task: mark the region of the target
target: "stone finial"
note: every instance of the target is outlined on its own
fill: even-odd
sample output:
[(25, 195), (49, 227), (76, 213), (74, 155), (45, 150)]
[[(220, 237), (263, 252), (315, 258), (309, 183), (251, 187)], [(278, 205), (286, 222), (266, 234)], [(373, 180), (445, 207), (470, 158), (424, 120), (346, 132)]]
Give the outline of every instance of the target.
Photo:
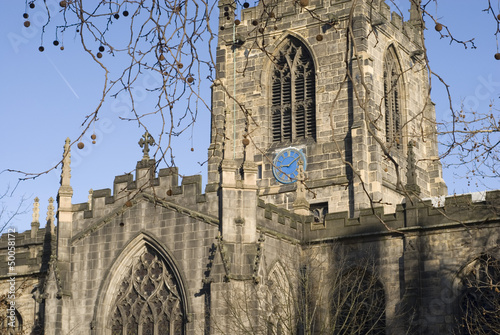
[(405, 188), (412, 195), (417, 197), (420, 193), (420, 188), (417, 183), (417, 177), (416, 164), (415, 155), (413, 150), (414, 146), (414, 142), (409, 140), (408, 146), (407, 169), (406, 177), (407, 181)]
[(65, 142), (64, 149), (62, 164), (61, 181), (61, 186), (68, 186), (70, 185), (71, 171), (70, 165), (71, 161), (70, 144), (70, 140), (68, 137)]
[(151, 146), (155, 145), (155, 142), (153, 138), (149, 133), (147, 130), (138, 143), (141, 148), (143, 148), (143, 156), (142, 160), (149, 160), (149, 150), (150, 152), (149, 146)]
[(310, 206), (306, 198), (306, 189), (304, 181), (305, 181), (305, 175), (303, 166), (304, 162), (300, 159), (298, 163), (297, 187), (296, 190), (296, 199), (294, 203), (293, 202), (294, 213), (301, 215), (309, 215), (310, 211), (309, 210)]
[(46, 232), (49, 232), (54, 233), (54, 223), (55, 219), (54, 208), (53, 202), (54, 204), (54, 200), (51, 196), (48, 201), (49, 201), (49, 204), (47, 209), (46, 226)]
[(33, 207), (32, 219), (32, 223), (39, 223), (39, 198), (37, 197), (35, 197)]
[(36, 238), (39, 228), (40, 224), (39, 223), (39, 199), (37, 196), (34, 200), (33, 211), (32, 217), (33, 217), (31, 225), (31, 238), (34, 239)]
[(93, 193), (93, 189), (91, 189), (89, 190), (88, 201), (88, 210), (92, 210), (92, 203)]

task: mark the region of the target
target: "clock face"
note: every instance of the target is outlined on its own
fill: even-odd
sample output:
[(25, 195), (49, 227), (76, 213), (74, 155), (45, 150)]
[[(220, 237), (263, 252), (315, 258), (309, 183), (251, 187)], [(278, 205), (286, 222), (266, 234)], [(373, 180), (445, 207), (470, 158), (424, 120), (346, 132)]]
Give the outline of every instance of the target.
[(298, 149), (290, 147), (282, 150), (276, 156), (273, 163), (273, 173), (275, 177), (278, 182), (286, 184), (296, 182), (298, 177), (299, 169), (299, 162), (301, 161), (303, 165), (303, 169), (306, 170), (306, 160), (305, 156), (302, 151)]

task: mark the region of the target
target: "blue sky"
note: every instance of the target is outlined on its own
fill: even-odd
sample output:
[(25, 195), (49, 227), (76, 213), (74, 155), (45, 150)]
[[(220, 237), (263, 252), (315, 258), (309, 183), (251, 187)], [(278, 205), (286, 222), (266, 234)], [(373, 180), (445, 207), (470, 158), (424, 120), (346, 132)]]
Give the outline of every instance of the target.
[[(44, 52), (39, 52), (41, 30), (43, 23), (42, 11), (39, 7), (29, 11), (32, 26), (27, 30), (23, 25), (24, 3), (13, 1), (4, 5), (0, 15), (0, 36), (2, 44), (0, 55), (0, 70), (2, 86), (0, 92), (0, 111), (2, 125), (0, 170), (11, 169), (37, 173), (50, 169), (61, 157), (65, 137), (77, 138), (83, 130), (81, 124), (86, 114), (94, 110), (102, 90), (103, 72), (82, 49), (77, 40), (70, 32), (65, 35), (64, 52), (51, 44), (55, 36), (53, 27), (48, 27), (45, 35)], [(481, 11), (487, 6), (487, 1), (443, 0), (431, 10), (442, 23), (448, 25), (456, 37), (462, 39), (474, 38), (478, 49), (470, 50), (440, 38), (431, 25), (426, 32), (431, 67), (449, 83), (455, 105), (459, 106), (461, 101), (478, 108), (487, 108), (490, 100), (498, 96), (500, 90), (499, 61), (493, 60), (497, 46), (494, 34), (496, 25), (491, 16)], [(114, 177), (133, 170), (137, 161), (142, 158), (142, 152), (137, 144), (143, 131), (133, 123), (119, 120), (125, 111), (122, 105), (110, 102), (103, 107), (100, 120), (94, 129), (97, 136), (97, 144), (91, 145), (89, 138), (91, 131), (86, 137), (84, 150), (72, 149), (72, 185), (74, 190), (73, 203), (86, 202), (89, 189), (111, 188)], [(3, 172), (0, 176), (0, 193), (9, 188), (8, 196), (2, 200), (8, 210), (13, 210), (21, 197), (27, 198), (27, 214), (18, 217), (13, 223), (21, 231), (30, 228), (32, 203), (35, 196), (40, 198), (40, 217), (43, 226), (49, 197), (56, 197), (60, 171), (56, 169), (33, 180), (16, 182), (22, 175)], [(189, 175), (203, 173), (207, 168), (197, 163), (206, 160), (209, 137), (209, 114), (204, 111), (194, 129), (190, 129), (177, 145), (176, 162), (182, 174)], [(462, 170), (455, 167), (444, 171), (450, 193), (464, 193), (486, 188), (481, 184), (468, 186)], [(433, 79), (433, 98), (438, 116), (448, 114), (447, 100), (441, 85)], [(138, 100), (139, 108), (147, 109), (152, 99), (145, 95)], [(408, 6), (406, 1), (400, 0), (399, 4), (406, 16)], [(499, 188), (499, 184), (488, 181), (490, 188)]]

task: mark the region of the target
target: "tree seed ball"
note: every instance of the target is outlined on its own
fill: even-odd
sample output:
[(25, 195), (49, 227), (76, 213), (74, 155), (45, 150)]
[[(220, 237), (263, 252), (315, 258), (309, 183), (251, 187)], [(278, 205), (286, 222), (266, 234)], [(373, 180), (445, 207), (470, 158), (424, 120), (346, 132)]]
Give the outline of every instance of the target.
[(494, 56), (494, 57), (496, 60), (500, 60), (500, 53), (496, 53)]
[(316, 36), (316, 40), (318, 41), (322, 41), (323, 39), (323, 35), (319, 34)]
[(194, 80), (194, 78), (192, 77), (188, 77), (187, 80), (188, 83), (192, 83)]
[(308, 6), (309, 4), (309, 0), (300, 0), (300, 2), (299, 2), (302, 7)]
[(182, 63), (178, 63), (178, 65), (177, 65), (179, 69), (182, 69), (183, 68), (183, 64)]
[(27, 19), (29, 16), (29, 14), (28, 13), (24, 13), (23, 16), (23, 18)]
[(83, 149), (84, 147), (84, 143), (83, 142), (79, 142), (77, 145), (78, 149)]
[(129, 13), (126, 9), (125, 11), (122, 12), (124, 13), (122, 13), (124, 17), (126, 17), (130, 14)]
[(438, 22), (435, 26), (435, 30), (439, 32), (443, 29), (443, 25), (439, 23)]
[(44, 47), (42, 46), (41, 46), (37, 49), (41, 52), (45, 51), (44, 50)]
[(60, 7), (66, 8), (65, 7), (67, 6), (67, 2), (64, 0), (63, 0), (59, 2)]
[(35, 8), (35, 4), (33, 2), (29, 4), (29, 6), (31, 9)]
[(94, 134), (92, 134), (91, 137), (91, 139), (95, 140), (96, 139), (96, 135)]
[(102, 53), (99, 52), (96, 54), (97, 58), (100, 58), (98, 59), (102, 58), (103, 54), (102, 56)]
[(53, 44), (55, 46), (59, 45), (59, 43), (56, 39), (55, 41), (54, 39)]
[(100, 46), (99, 49), (100, 52), (104, 52), (105, 48), (102, 46)]
[(115, 19), (119, 19), (119, 14), (117, 13), (113, 15), (115, 16), (114, 17)]
[(241, 21), (237, 19), (234, 21), (235, 25), (239, 25), (241, 22)]
[(24, 23), (24, 27), (27, 27), (25, 28), (30, 27), (30, 21), (25, 21)]
[(252, 25), (257, 26), (258, 25), (258, 21), (257, 20), (253, 20), (252, 23)]
[(250, 143), (249, 139), (248, 138), (244, 138), (242, 141), (242, 142), (244, 146), (248, 146)]
[(249, 6), (250, 6), (248, 2), (244, 2), (243, 7), (245, 8), (249, 8)]

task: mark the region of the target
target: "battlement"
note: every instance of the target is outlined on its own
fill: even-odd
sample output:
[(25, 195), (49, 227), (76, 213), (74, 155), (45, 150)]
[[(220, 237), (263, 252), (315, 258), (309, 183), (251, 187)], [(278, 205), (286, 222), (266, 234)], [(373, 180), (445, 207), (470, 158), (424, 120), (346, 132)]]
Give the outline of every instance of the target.
[[(55, 238), (52, 234), (48, 234), (46, 228), (36, 229), (36, 234), (33, 234), (33, 230), (28, 230), (21, 233), (17, 232), (13, 233), (5, 233), (0, 236), (0, 257), (3, 261), (0, 264), (0, 277), (6, 276), (10, 273), (15, 272), (17, 276), (21, 276), (46, 271), (48, 265), (48, 261), (52, 252), (53, 244)], [(14, 252), (12, 260), (15, 262), (14, 271), (9, 270), (9, 251)], [(15, 248), (14, 250), (8, 249), (13, 247)]]
[(151, 172), (155, 164), (148, 164), (144, 166), (139, 161), (136, 173), (136, 178), (131, 174), (120, 175), (115, 177), (112, 190), (109, 188), (89, 191), (89, 202), (71, 205), (73, 212), (78, 212), (83, 211), (85, 219), (94, 217), (94, 211), (102, 209), (109, 205), (117, 203), (126, 203), (135, 197), (138, 193), (143, 192), (154, 194), (155, 197), (175, 201), (182, 196), (182, 203), (186, 205), (191, 203), (194, 204), (206, 202), (206, 196), (202, 192), (202, 175), (184, 176), (180, 185), (178, 185), (179, 176), (177, 167), (160, 169), (157, 175)]
[[(260, 1), (257, 6), (246, 8), (236, 8), (234, 1), (230, 0), (219, 1), (220, 15), (219, 19), (220, 25), (220, 41), (228, 45), (235, 43), (238, 47), (243, 44), (247, 38), (254, 38), (258, 36), (271, 36), (285, 29), (289, 29), (293, 24), (294, 30), (300, 29), (301, 25), (305, 27), (317, 24), (318, 32), (323, 31), (323, 33), (331, 27), (346, 27), (345, 23), (350, 18), (352, 0), (309, 0), (303, 1), (291, 0), (276, 2), (266, 2)], [(354, 22), (362, 18), (375, 30), (384, 32), (392, 29), (401, 32), (410, 41), (418, 45), (422, 42), (420, 23), (415, 20), (415, 13), (410, 12), (410, 19), (404, 21), (400, 14), (391, 10), (389, 5), (383, 0), (366, 0), (358, 3), (358, 8), (354, 14)], [(236, 43), (233, 39), (233, 24), (237, 20), (235, 27)], [(354, 29), (361, 28), (354, 23)]]
[(36, 234), (32, 234), (32, 230), (27, 230), (23, 232), (3, 233), (0, 237), (0, 249), (8, 248), (8, 241), (14, 238), (16, 248), (21, 247), (26, 247), (43, 243), (45, 238), (46, 232), (46, 228), (40, 228), (42, 229), (37, 229)]
[(326, 214), (324, 224), (316, 222), (310, 217), (304, 226), (304, 241), (316, 241), (328, 239), (347, 238), (372, 234), (376, 235), (385, 234), (402, 234), (406, 232), (421, 230), (435, 230), (466, 226), (471, 224), (500, 223), (500, 214), (497, 209), (500, 205), (500, 190), (481, 193), (483, 198), (474, 193), (443, 197), (444, 201), (437, 202), (432, 199), (425, 199), (413, 204), (409, 202), (397, 205), (395, 213), (385, 214), (383, 207), (377, 207), (361, 210), (358, 217), (352, 219), (347, 211)]

